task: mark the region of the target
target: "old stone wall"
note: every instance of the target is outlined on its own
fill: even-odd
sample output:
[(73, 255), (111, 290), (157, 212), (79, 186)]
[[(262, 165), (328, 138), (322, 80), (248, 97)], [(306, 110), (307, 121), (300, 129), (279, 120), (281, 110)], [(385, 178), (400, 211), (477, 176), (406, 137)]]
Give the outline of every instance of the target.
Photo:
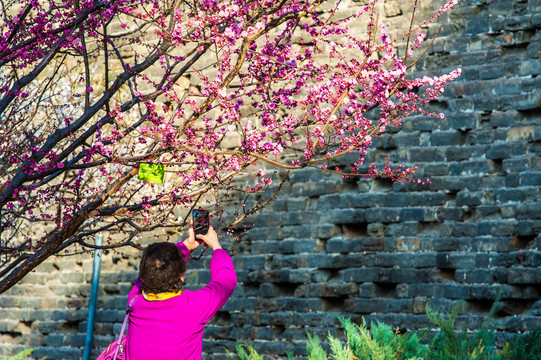
[[(458, 326), (477, 330), (500, 291), (501, 297), (494, 323), (500, 342), (512, 335), (541, 325), (541, 88), (541, 0), (462, 0), (461, 5), (437, 21), (443, 26), (433, 46), (415, 67), (419, 74), (436, 75), (462, 67), (462, 78), (448, 86), (439, 101), (431, 104), (432, 110), (446, 113), (445, 119), (414, 117), (377, 140), (366, 161), (382, 163), (386, 153), (394, 163), (419, 164), (418, 176), (430, 178), (431, 184), (392, 183), (381, 180), (349, 180), (308, 169), (292, 173), (290, 182), (268, 208), (251, 220), (255, 226), (247, 232), (233, 257), (240, 281), (233, 296), (208, 327), (204, 343), (205, 359), (223, 359), (235, 341), (252, 344), (261, 353), (283, 357), (286, 350), (299, 355), (305, 354), (306, 331), (323, 337), (340, 331), (336, 315), (343, 314), (359, 322), (363, 316), (367, 322), (377, 319), (406, 331), (430, 326), (424, 311), (427, 305), (446, 313), (461, 300), (465, 300)], [(93, 260), (88, 256), (49, 260), (11, 291), (0, 296), (0, 356), (11, 355), (20, 349), (35, 348), (35, 358), (47, 355), (49, 359), (77, 359), (82, 356)], [(128, 291), (137, 275), (137, 253), (123, 254), (108, 253), (103, 258), (95, 336), (95, 355), (119, 333)], [(189, 262), (188, 287), (197, 288), (209, 280), (209, 255), (199, 262)], [(404, 17), (410, 2), (387, 0), (383, 9), (391, 25), (408, 26)], [(419, 11), (430, 12), (442, 2), (424, 2)], [(429, 33), (433, 35), (438, 26), (430, 26)], [(342, 166), (352, 161), (343, 159)]]

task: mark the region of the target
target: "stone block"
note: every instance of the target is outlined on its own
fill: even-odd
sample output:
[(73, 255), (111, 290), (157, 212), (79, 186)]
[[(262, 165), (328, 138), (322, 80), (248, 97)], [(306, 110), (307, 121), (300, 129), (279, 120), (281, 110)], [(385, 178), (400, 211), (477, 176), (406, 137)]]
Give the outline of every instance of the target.
[[(342, 262), (342, 268), (347, 269), (363, 267), (375, 267), (377, 263), (377, 255), (364, 252), (359, 253), (355, 253), (346, 255), (345, 256)], [(377, 250), (378, 253), (384, 250), (382, 246), (381, 250)]]
[(541, 105), (541, 93), (531, 93), (529, 94), (525, 94), (515, 95), (502, 97), (498, 100), (500, 100), (500, 107), (505, 110), (513, 109), (521, 111), (538, 109)]
[(456, 202), (456, 206), (472, 206), (481, 205), (483, 197), (483, 194), (478, 192), (460, 191), (457, 195)]
[(507, 270), (507, 280), (509, 284), (537, 284), (536, 273), (537, 268), (512, 267)]
[(482, 221), (478, 223), (478, 235), (481, 236), (491, 235), (494, 236), (511, 236), (516, 234), (517, 222), (515, 221)]
[(338, 254), (313, 254), (308, 257), (308, 267), (320, 269), (327, 269), (342, 268), (343, 266), (344, 255)]
[[(325, 311), (325, 301), (320, 299), (313, 299), (291, 298), (280, 298), (276, 300), (277, 309), (280, 311), (285, 311), (308, 312), (318, 312)], [(289, 313), (288, 316), (292, 316)]]
[(502, 188), (504, 189), (498, 189), (497, 193), (496, 194), (496, 199), (498, 203), (513, 203), (522, 202), (526, 199), (526, 195), (524, 191), (520, 189), (508, 189)]
[(504, 28), (511, 31), (523, 30), (532, 28), (532, 26), (531, 15), (509, 15), (505, 17)]
[(424, 220), (425, 216), (425, 208), (407, 208), (405, 209), (401, 209), (399, 213), (399, 221), (403, 222), (410, 221), (415, 221), (420, 222)]
[(415, 133), (399, 133), (397, 134), (392, 136), (391, 140), (394, 145), (398, 148), (408, 148), (419, 145), (419, 134)]
[(352, 300), (352, 302), (350, 311), (354, 313), (361, 314), (366, 314), (375, 313), (377, 310), (377, 301), (374, 301), (374, 299), (369, 299), (357, 298)]
[(48, 335), (43, 338), (43, 345), (45, 345), (48, 347), (53, 347), (57, 348), (62, 346), (63, 344), (63, 340), (64, 336), (56, 334), (50, 334), (52, 335)]
[(426, 314), (426, 309), (427, 301), (426, 297), (417, 297), (413, 300), (412, 309), (412, 313), (415, 314)]
[(525, 203), (516, 205), (516, 217), (521, 220), (524, 219), (541, 219), (541, 202), (538, 202), (534, 203)]
[(495, 111), (490, 114), (490, 124), (494, 127), (509, 127), (519, 120), (519, 112), (515, 110), (509, 110), (507, 111)]
[(400, 217), (400, 209), (392, 208), (372, 208), (366, 210), (365, 217), (366, 215), (366, 221), (371, 223), (375, 222), (382, 223), (388, 223), (395, 222), (399, 221)]
[(472, 19), (468, 19), (466, 23), (465, 29), (465, 33), (469, 35), (473, 35), (480, 34), (488, 32), (489, 28), (489, 20), (488, 16), (484, 15), (486, 16), (479, 16)]
[(326, 243), (326, 251), (330, 253), (342, 253), (357, 252), (361, 250), (361, 242), (357, 239), (335, 238), (331, 238)]
[(347, 209), (335, 209), (321, 214), (321, 221), (330, 223), (335, 224), (342, 224), (361, 223), (365, 222), (365, 209), (355, 209), (349, 208)]
[(499, 143), (491, 145), (489, 147), (486, 154), (487, 159), (492, 159), (490, 160), (499, 159), (506, 159), (513, 156), (518, 156), (522, 155), (526, 153), (526, 142), (513, 142), (511, 143)]
[(32, 355), (39, 359), (45, 357), (48, 359), (54, 360), (56, 359), (60, 360), (81, 359), (82, 355), (82, 350), (77, 348), (63, 347), (54, 348), (54, 352), (48, 347), (36, 347)]
[(306, 225), (307, 226), (283, 226), (281, 229), (280, 239), (292, 239), (305, 238), (309, 236), (310, 236), (312, 230), (310, 226)]
[(396, 239), (396, 247), (397, 251), (404, 252), (413, 252), (420, 251), (422, 244), (422, 239), (420, 238), (414, 237), (402, 238), (404, 237), (400, 237)]
[(378, 223), (372, 223), (367, 225), (367, 235), (372, 238), (381, 237), (384, 235), (386, 228), (384, 224)]
[(471, 160), (473, 161), (454, 162), (450, 164), (449, 173), (451, 175), (458, 175), (465, 176), (475, 174), (479, 175), (489, 173), (489, 165), (487, 160)]
[(532, 222), (530, 221), (519, 221), (517, 225), (517, 232), (519, 236), (527, 236), (532, 235), (534, 234)]
[(449, 174), (449, 166), (447, 163), (443, 163), (437, 164), (428, 164), (423, 166), (422, 171), (423, 175), (429, 178), (431, 178), (434, 176), (444, 176)]
[(540, 158), (536, 156), (521, 156), (508, 159), (504, 159), (502, 163), (502, 171), (509, 174), (510, 173), (526, 171), (531, 169), (533, 170), (540, 167)]
[(458, 250), (458, 242), (456, 238), (450, 237), (442, 237), (434, 241), (433, 246), (433, 251), (454, 251)]
[(472, 269), (466, 270), (458, 269), (455, 273), (455, 280), (459, 283), (473, 284), (477, 284), (481, 283), (482, 284), (486, 283), (490, 284), (495, 282), (495, 274), (493, 270), (481, 269)]
[(466, 299), (470, 297), (470, 288), (471, 287), (462, 285), (456, 284), (445, 284), (443, 285), (444, 291), (444, 296), (448, 299), (454, 299), (459, 300)]
[(541, 171), (526, 171), (528, 172), (524, 172), (519, 175), (519, 180), (520, 186), (541, 186)]
[(282, 290), (278, 285), (270, 283), (262, 283), (259, 288), (259, 292), (260, 296), (265, 298), (270, 297), (277, 297), (281, 295), (282, 294)]
[(431, 270), (427, 269), (404, 269), (394, 268), (390, 269), (386, 268), (380, 268), (379, 271), (378, 278), (377, 282), (386, 283), (409, 283), (424, 282), (428, 282), (431, 274)]
[(408, 194), (402, 193), (391, 193), (385, 195), (383, 205), (381, 206), (390, 207), (404, 207), (408, 206), (409, 198)]
[(290, 269), (286, 270), (280, 270), (279, 277), (280, 281), (287, 282), (295, 284), (300, 283), (305, 283), (310, 282), (311, 276), (311, 271), (308, 269)]
[(281, 247), (281, 241), (253, 241), (251, 245), (251, 252), (255, 254), (273, 254), (282, 252)]
[(376, 268), (357, 268), (355, 269), (348, 269), (340, 271), (342, 281), (346, 282), (359, 283), (374, 282), (378, 281), (379, 275), (379, 270)]
[(505, 76), (504, 71), (504, 70), (500, 64), (485, 64), (485, 66), (483, 66), (478, 69), (479, 73), (479, 79), (484, 80), (488, 80), (497, 79), (501, 78)]
[(396, 266), (400, 268), (405, 268), (409, 267), (411, 263), (410, 258), (410, 254), (390, 253), (380, 253), (375, 256), (374, 266), (375, 265), (378, 267), (394, 267)]
[(413, 308), (413, 299), (397, 299), (379, 298), (376, 302), (376, 308), (378, 313), (387, 314), (391, 314), (395, 313), (404, 314), (411, 313)]
[(303, 197), (301, 198), (288, 198), (286, 202), (287, 210), (288, 211), (302, 211), (306, 209), (307, 202), (307, 198)]
[(358, 285), (355, 283), (326, 283), (324, 284), (312, 284), (306, 285), (306, 291), (305, 296), (307, 297), (318, 298), (322, 297), (327, 298), (334, 298), (339, 297), (350, 296), (358, 293)]
[(313, 253), (315, 249), (315, 239), (299, 239), (297, 240), (284, 240), (281, 245), (282, 245), (282, 252), (286, 254), (293, 253)]
[(437, 217), (442, 220), (445, 221), (459, 221), (463, 220), (464, 216), (464, 210), (462, 207), (458, 207), (447, 206), (443, 207), (439, 207), (437, 210)]
[(414, 163), (424, 162), (422, 163), (431, 162), (442, 161), (444, 158), (444, 151), (437, 148), (428, 148), (418, 147), (407, 151), (408, 156), (408, 160)]
[(455, 145), (460, 144), (462, 140), (462, 136), (460, 132), (455, 130), (450, 130), (446, 131), (432, 131), (430, 138), (430, 143), (434, 146), (451, 146)]
[[(473, 129), (477, 127), (477, 120), (475, 116), (471, 114), (465, 113), (461, 113), (460, 115), (446, 114), (446, 118), (450, 129), (458, 129), (462, 131)], [(464, 108), (462, 105), (460, 108)], [(473, 105), (468, 106), (472, 107)], [(468, 101), (472, 100), (465, 100)]]
[[(234, 264), (244, 270), (256, 270), (263, 269), (265, 266), (266, 255), (239, 255), (234, 257)], [(210, 270), (202, 269), (198, 271), (199, 283), (205, 283), (206, 281), (202, 279), (207, 279), (210, 274)]]

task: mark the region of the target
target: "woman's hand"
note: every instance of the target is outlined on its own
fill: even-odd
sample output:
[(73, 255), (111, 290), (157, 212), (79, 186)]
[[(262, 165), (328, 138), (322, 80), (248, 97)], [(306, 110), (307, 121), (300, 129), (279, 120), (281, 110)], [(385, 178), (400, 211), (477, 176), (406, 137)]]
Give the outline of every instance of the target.
[(191, 220), (190, 223), (188, 231), (187, 237), (184, 242), (183, 242), (190, 252), (196, 249), (201, 243), (201, 241), (195, 238), (195, 235), (193, 227), (193, 220)]
[(197, 235), (197, 239), (202, 241), (214, 251), (214, 250), (218, 249), (222, 249), (222, 248), (219, 242), (217, 234), (211, 225), (210, 227), (209, 225), (209, 229), (206, 235), (199, 234)]

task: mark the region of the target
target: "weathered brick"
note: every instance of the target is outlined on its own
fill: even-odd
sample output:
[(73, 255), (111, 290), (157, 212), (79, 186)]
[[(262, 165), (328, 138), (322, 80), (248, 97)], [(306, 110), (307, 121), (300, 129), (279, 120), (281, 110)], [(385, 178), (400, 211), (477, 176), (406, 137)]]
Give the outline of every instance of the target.
[(340, 272), (342, 276), (342, 280), (345, 282), (364, 283), (369, 282), (373, 282), (378, 281), (378, 268), (358, 268), (356, 269), (351, 269), (343, 270)]
[(526, 143), (522, 142), (518, 143), (514, 142), (512, 143), (500, 143), (492, 145), (489, 148), (486, 155), (488, 159), (506, 159), (512, 156), (518, 156), (524, 154), (526, 151)]
[(375, 222), (386, 223), (395, 222), (399, 221), (400, 217), (400, 209), (392, 208), (373, 208), (371, 209), (367, 209), (365, 214), (367, 222)]
[(435, 146), (450, 146), (458, 144), (462, 141), (462, 134), (458, 131), (448, 130), (450, 131), (435, 131), (431, 133), (430, 140), (431, 144)]
[(340, 297), (352, 295), (358, 293), (358, 285), (351, 283), (327, 283), (323, 284), (312, 284), (306, 285), (305, 292), (305, 297), (323, 297), (327, 298)]
[(507, 276), (507, 281), (511, 284), (534, 284), (537, 282), (536, 275), (536, 268), (513, 267), (508, 269)]
[(529, 172), (524, 172), (520, 174), (519, 179), (521, 187), (522, 186), (541, 186), (541, 171), (527, 171)]
[(513, 236), (516, 232), (517, 223), (514, 221), (483, 221), (478, 223), (478, 235), (481, 236), (489, 235), (498, 236)]
[(365, 209), (355, 209), (349, 208), (347, 209), (335, 209), (321, 214), (321, 221), (336, 224), (340, 224), (361, 223), (365, 222)]
[(541, 202), (537, 202), (535, 203), (528, 203), (518, 204), (516, 207), (516, 215), (518, 219), (540, 219), (541, 217)]
[(514, 110), (502, 111), (495, 111), (490, 114), (490, 124), (495, 127), (509, 127), (519, 120), (519, 112), (513, 109)]
[(474, 269), (466, 270), (458, 269), (455, 274), (455, 280), (460, 283), (494, 283), (495, 274), (492, 270), (484, 269)]
[(539, 162), (539, 158), (535, 157), (518, 157), (520, 158), (504, 159), (502, 165), (502, 170), (507, 173), (519, 172), (538, 167)]
[(484, 160), (474, 160), (472, 161), (455, 162), (450, 164), (450, 172), (449, 170), (450, 175), (462, 175), (481, 174), (485, 174), (489, 172), (489, 166), (488, 161)]
[(383, 268), (379, 270), (378, 282), (387, 283), (404, 283), (427, 282), (431, 274), (433, 270), (425, 269), (389, 269)]
[(518, 95), (506, 96), (500, 98), (500, 105), (502, 109), (506, 110), (511, 109), (515, 109), (520, 111), (531, 110), (541, 107), (541, 94), (537, 93), (531, 93), (529, 94), (522, 94)]
[(409, 221), (423, 221), (425, 218), (425, 212), (426, 212), (425, 208), (408, 208), (400, 210), (399, 216), (399, 220), (404, 222)]

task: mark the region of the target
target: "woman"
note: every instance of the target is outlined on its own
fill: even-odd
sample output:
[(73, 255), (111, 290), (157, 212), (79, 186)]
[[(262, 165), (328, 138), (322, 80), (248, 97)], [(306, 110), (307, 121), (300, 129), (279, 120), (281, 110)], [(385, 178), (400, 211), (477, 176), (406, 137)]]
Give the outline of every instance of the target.
[[(188, 236), (185, 241), (174, 244), (166, 242), (150, 244), (144, 252), (140, 264), (139, 277), (129, 295), (128, 304), (134, 297), (139, 296), (133, 305), (127, 335), (127, 360), (169, 359), (201, 359), (204, 326), (225, 303), (235, 289), (237, 279), (231, 258), (221, 246), (216, 233), (211, 226), (206, 235), (198, 234), (196, 240), (193, 229), (193, 223), (191, 223), (188, 232)], [(186, 261), (191, 252), (203, 242), (214, 251), (210, 262), (211, 280), (204, 288), (196, 291), (182, 290), (182, 283), (185, 277)]]

